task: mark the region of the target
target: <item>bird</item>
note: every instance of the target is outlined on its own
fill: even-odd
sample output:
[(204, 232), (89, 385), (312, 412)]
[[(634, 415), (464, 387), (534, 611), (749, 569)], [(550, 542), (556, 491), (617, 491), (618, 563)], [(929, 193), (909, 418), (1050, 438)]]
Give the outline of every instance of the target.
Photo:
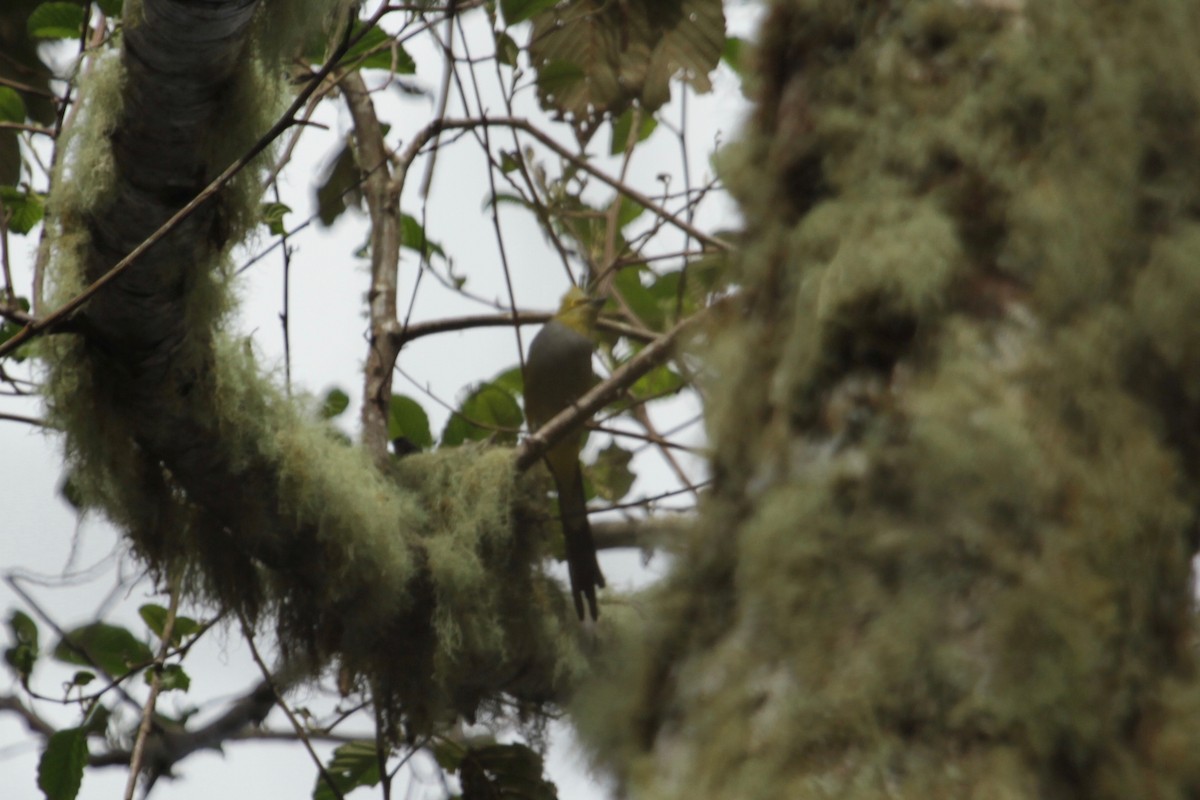
[[(595, 378), (592, 368), (592, 357), (595, 346), (595, 326), (603, 299), (590, 297), (580, 287), (572, 287), (564, 296), (558, 311), (535, 336), (530, 346), (524, 368), (524, 394), (526, 415), (532, 429), (536, 431), (552, 418), (573, 404), (593, 386)], [(584, 438), (582, 428), (570, 432), (546, 450), (544, 458), (556, 486), (572, 595), (578, 618), (583, 621), (585, 597), (592, 621), (598, 619), (596, 589), (605, 587), (586, 511), (586, 499), (579, 456)]]

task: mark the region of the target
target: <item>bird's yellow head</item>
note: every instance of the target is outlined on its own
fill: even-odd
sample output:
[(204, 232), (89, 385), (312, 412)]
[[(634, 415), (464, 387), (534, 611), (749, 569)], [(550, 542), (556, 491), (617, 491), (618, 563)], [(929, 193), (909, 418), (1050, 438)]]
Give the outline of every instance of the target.
[(591, 336), (594, 331), (599, 312), (604, 303), (604, 298), (589, 297), (585, 291), (579, 287), (573, 286), (567, 291), (562, 300), (559, 310), (555, 316), (558, 321), (584, 335)]

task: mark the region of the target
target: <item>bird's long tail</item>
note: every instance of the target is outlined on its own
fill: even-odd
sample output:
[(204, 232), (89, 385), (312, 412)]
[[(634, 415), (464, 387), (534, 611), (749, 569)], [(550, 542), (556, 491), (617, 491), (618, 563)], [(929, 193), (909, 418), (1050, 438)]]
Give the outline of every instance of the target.
[(595, 546), (586, 513), (586, 500), (581, 470), (577, 467), (567, 475), (555, 478), (565, 538), (565, 549), (574, 604), (580, 620), (584, 618), (583, 599), (587, 600), (588, 609), (593, 620), (598, 618), (596, 589), (605, 587), (605, 581), (598, 563)]

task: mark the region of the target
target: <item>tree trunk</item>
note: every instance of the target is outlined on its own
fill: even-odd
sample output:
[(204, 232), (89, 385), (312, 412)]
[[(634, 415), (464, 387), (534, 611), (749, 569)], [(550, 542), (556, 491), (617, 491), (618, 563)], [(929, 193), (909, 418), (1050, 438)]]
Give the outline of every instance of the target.
[(726, 165), (727, 178), (740, 197), (751, 241), (740, 259), (741, 310), (713, 328), (710, 424), (716, 447), (716, 485), (702, 523), (658, 597), (650, 628), (613, 655), (609, 680), (595, 686), (577, 707), (588, 739), (637, 797), (1179, 797), (1200, 790), (1200, 689), (1195, 682), (1193, 597), (1188, 565), (1196, 545), (1200, 430), (1200, 268), (1200, 5), (1156, 2), (862, 2), (778, 0), (762, 31), (756, 112)]

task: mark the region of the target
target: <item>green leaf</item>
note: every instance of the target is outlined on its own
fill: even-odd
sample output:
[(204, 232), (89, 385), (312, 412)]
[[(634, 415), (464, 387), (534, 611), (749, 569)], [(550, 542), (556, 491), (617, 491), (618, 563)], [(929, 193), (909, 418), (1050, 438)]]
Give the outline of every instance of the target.
[(145, 664), (152, 660), (152, 653), (144, 643), (134, 637), (132, 633), (123, 627), (97, 622), (71, 630), (56, 646), (53, 652), (53, 657), (66, 663), (81, 666), (97, 666), (109, 675), (119, 676), (128, 672), (130, 668)]
[(434, 446), (428, 417), (424, 409), (411, 397), (394, 393), (390, 401), (388, 427), (389, 441), (403, 437), (423, 451)]
[(443, 770), (452, 773), (457, 771), (462, 760), (467, 752), (467, 748), (455, 741), (438, 737), (431, 745), (431, 751), (437, 763)]
[(8, 216), (8, 227), (10, 231), (20, 234), (26, 234), (44, 218), (44, 202), (41, 196), (35, 192), (26, 192), (11, 186), (0, 186), (0, 207)]
[[(0, 323), (0, 344), (3, 344), (22, 330), (22, 327), (9, 321)], [(20, 363), (25, 359), (28, 345), (24, 345), (20, 347), (10, 356), (15, 362)]]
[(487, 439), (503, 444), (515, 444), (518, 432), (524, 418), (519, 405), (511, 393), (492, 383), (484, 383), (471, 390), (457, 412), (452, 414), (443, 431), (441, 441), (442, 446), (457, 446), (466, 441), (481, 441)]
[(38, 765), (38, 785), (48, 800), (74, 800), (79, 791), (88, 754), (85, 729), (81, 728), (72, 728), (58, 731), (50, 735)]
[(94, 672), (87, 670), (80, 670), (75, 673), (70, 684), (73, 686), (83, 687), (95, 680), (96, 676)]
[(198, 634), (202, 628), (201, 624), (194, 619), (186, 616), (177, 615), (173, 628), (174, 632), (173, 638), (173, 642), (178, 643), (190, 636)]
[[(627, 145), (634, 116), (639, 113), (638, 109), (629, 108), (612, 121), (611, 132), (610, 155), (619, 155), (624, 153)], [(645, 112), (640, 112), (640, 122), (635, 142), (641, 142), (647, 139), (657, 127), (658, 121), (653, 115)]]
[[(163, 606), (155, 604), (144, 604), (139, 609), (139, 614), (150, 630), (161, 640), (165, 625), (168, 612)], [(188, 617), (177, 615), (172, 628), (171, 644), (176, 646), (182, 642), (184, 638), (197, 632), (201, 628), (195, 620)]]
[(418, 219), (408, 213), (401, 213), (401, 237), (402, 247), (413, 250), (420, 254), (423, 259), (427, 259), (432, 255), (437, 255), (445, 259), (445, 253), (441, 245), (427, 239), (424, 228)]
[(165, 607), (155, 604), (144, 604), (139, 609), (139, 615), (155, 635), (161, 637), (162, 633), (164, 629), (168, 611)]
[(523, 375), (519, 365), (513, 367), (498, 374), (492, 381), (493, 384), (515, 396), (523, 395)]
[[(186, 692), (190, 687), (190, 678), (179, 664), (165, 664), (159, 673), (160, 689), (164, 691), (180, 690)], [(144, 679), (148, 685), (152, 685), (153, 677), (153, 669), (148, 669), (144, 674)]]
[(501, 155), (500, 164), (500, 169), (503, 174), (508, 174), (520, 168), (520, 164), (515, 154), (509, 151), (503, 151)]
[(588, 468), (588, 473), (596, 493), (600, 497), (610, 502), (616, 502), (627, 496), (637, 476), (628, 468), (634, 453), (613, 443), (600, 452), (595, 463)]
[(588, 76), (583, 67), (569, 60), (547, 61), (538, 71), (538, 86), (543, 105), (564, 110), (573, 110), (567, 104), (578, 92), (578, 87), (586, 85)]
[(618, 225), (622, 228), (638, 218), (645, 212), (646, 208), (639, 203), (626, 196), (622, 195), (618, 212)]
[(326, 420), (332, 419), (341, 415), (348, 408), (349, 402), (349, 397), (344, 391), (337, 387), (333, 387), (326, 392), (319, 414), (321, 419)]
[(18, 644), (28, 644), (37, 649), (39, 636), (36, 624), (28, 615), (21, 611), (14, 610), (9, 619), (8, 625), (14, 642)]
[(662, 365), (651, 370), (636, 381), (630, 388), (630, 392), (635, 399), (641, 401), (646, 401), (672, 395), (683, 389), (685, 382), (681, 376), (666, 365)]
[(36, 624), (26, 613), (14, 609), (8, 620), (8, 627), (13, 645), (5, 650), (5, 661), (18, 675), (23, 681), (29, 676), (39, 655), (39, 636)]
[(500, 0), (500, 6), (506, 25), (511, 26), (530, 19), (536, 14), (553, 6), (557, 0)]
[[(378, 27), (372, 27), (347, 52), (341, 62), (351, 68), (394, 70), (395, 74), (413, 74), (417, 71), (415, 62), (399, 43)], [(356, 36), (362, 29), (362, 22), (356, 22), (354, 33)]]
[(346, 795), (353, 789), (360, 786), (375, 786), (380, 782), (379, 759), (375, 742), (367, 740), (358, 740), (341, 745), (334, 750), (325, 770), (336, 785), (336, 791), (326, 783), (323, 776), (318, 774), (316, 785), (312, 794), (313, 800), (335, 800)]
[[(615, 3), (609, 0), (566, 0), (535, 15), (528, 53), (537, 77), (539, 101), (546, 110), (572, 119), (578, 129), (591, 130), (603, 118), (622, 115), (635, 102), (651, 114), (670, 99), (670, 82), (678, 78), (688, 82), (698, 92), (710, 91), (709, 73), (716, 67), (726, 39), (722, 0), (641, 0)], [(567, 67), (573, 67), (579, 74), (572, 75)]]
[(273, 202), (261, 204), (260, 213), (262, 218), (262, 222), (267, 225), (270, 232), (273, 235), (279, 236), (285, 234), (285, 227), (283, 221), (284, 216), (293, 210), (285, 204)]
[(30, 14), (27, 20), (27, 30), (31, 37), (43, 39), (62, 39), (79, 38), (82, 33), (84, 21), (84, 10), (81, 5), (67, 2), (48, 2), (36, 7)]
[(721, 59), (740, 77), (745, 77), (745, 67), (744, 56), (746, 48), (746, 41), (736, 36), (727, 36), (721, 51)]
[(108, 724), (112, 716), (112, 712), (105, 706), (101, 704), (96, 704), (91, 707), (91, 710), (82, 727), (86, 735), (105, 735)]
[(496, 58), (499, 63), (507, 66), (515, 68), (518, 63), (519, 48), (515, 41), (506, 33), (497, 31), (495, 34), (495, 44)]
[(665, 320), (656, 298), (642, 282), (640, 276), (644, 272), (650, 272), (645, 267), (630, 266), (619, 271), (614, 280), (614, 286), (621, 295), (626, 305), (644, 325), (654, 330), (661, 330)]
[(26, 117), (26, 110), (24, 101), (20, 94), (8, 86), (0, 86), (0, 121), (19, 123), (25, 122)]
[(361, 208), (363, 200), (362, 175), (355, 160), (353, 152), (347, 142), (333, 160), (324, 168), (321, 180), (316, 190), (316, 197), (319, 219), (324, 226), (329, 227), (350, 206)]
[(123, 11), (123, 6), (124, 0), (96, 0), (97, 4), (107, 17), (117, 17), (121, 15)]

